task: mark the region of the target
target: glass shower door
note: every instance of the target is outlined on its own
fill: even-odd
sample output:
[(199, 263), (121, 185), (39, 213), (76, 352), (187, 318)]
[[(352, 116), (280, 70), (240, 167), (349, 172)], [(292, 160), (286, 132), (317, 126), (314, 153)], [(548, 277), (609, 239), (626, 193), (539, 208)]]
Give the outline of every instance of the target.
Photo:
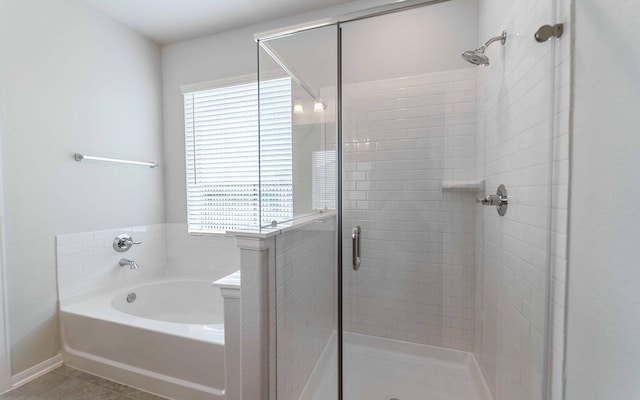
[[(539, 15), (507, 21), (507, 41), (503, 46), (498, 39), (485, 53), (492, 64), (482, 68), (465, 62), (459, 54), (490, 39), (462, 34), (477, 16), (460, 14), (464, 1), (452, 1), (342, 24), (343, 120), (343, 245), (344, 399), (384, 399), (537, 400), (545, 398), (549, 319), (548, 315), (553, 126), (553, 46), (535, 42), (532, 36), (541, 20)], [(548, 13), (542, 21), (554, 21), (552, 1), (540, 0), (540, 7)], [(507, 202), (506, 214), (500, 215), (495, 204)], [(484, 196), (489, 204), (476, 203)], [(498, 194), (500, 184), (507, 188)]]
[[(473, 351), (474, 309), (474, 191), (448, 191), (447, 182), (475, 180), (475, 121), (476, 69), (459, 58), (460, 49), (443, 47), (428, 41), (450, 5), (441, 4), (343, 24), (344, 190), (343, 214), (344, 280), (344, 398), (352, 400), (377, 398), (384, 399), (452, 398), (473, 399), (473, 381), (461, 366), (460, 351)], [(443, 35), (462, 29), (464, 22), (448, 18)]]

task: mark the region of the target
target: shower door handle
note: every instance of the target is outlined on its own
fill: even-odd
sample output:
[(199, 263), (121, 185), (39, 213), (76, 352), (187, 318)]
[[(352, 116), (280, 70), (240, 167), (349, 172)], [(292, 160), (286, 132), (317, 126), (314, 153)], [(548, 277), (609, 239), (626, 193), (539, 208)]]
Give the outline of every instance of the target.
[(357, 271), (359, 269), (361, 261), (360, 255), (361, 247), (360, 243), (361, 239), (361, 226), (355, 226), (352, 231), (352, 266), (354, 271)]

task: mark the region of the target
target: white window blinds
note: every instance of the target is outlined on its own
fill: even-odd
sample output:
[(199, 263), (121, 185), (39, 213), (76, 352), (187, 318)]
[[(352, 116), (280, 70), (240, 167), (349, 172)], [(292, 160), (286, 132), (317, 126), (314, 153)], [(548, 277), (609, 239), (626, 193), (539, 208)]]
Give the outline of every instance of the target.
[(184, 94), (186, 153), (188, 225), (190, 232), (219, 232), (257, 225), (260, 220), (259, 184), (262, 177), (262, 220), (276, 220), (290, 219), (293, 213), (292, 194), (291, 129), (291, 84), (290, 77), (261, 82), (262, 105), (261, 114), (262, 125), (260, 142), (258, 135), (258, 86), (256, 82), (192, 92)]
[(281, 222), (293, 219), (292, 151), (292, 119), (291, 78), (285, 78), (266, 81), (262, 81), (260, 87), (260, 127), (261, 131), (260, 146), (260, 166), (262, 206), (261, 210), (263, 226), (275, 221)]
[(312, 154), (312, 208), (316, 210), (336, 209), (336, 154), (335, 150), (326, 150), (324, 151), (314, 151)]

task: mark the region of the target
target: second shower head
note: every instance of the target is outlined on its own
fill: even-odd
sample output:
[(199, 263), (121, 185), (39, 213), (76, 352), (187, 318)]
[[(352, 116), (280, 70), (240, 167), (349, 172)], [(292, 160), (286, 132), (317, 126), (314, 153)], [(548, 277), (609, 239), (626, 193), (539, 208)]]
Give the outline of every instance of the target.
[(507, 36), (507, 32), (503, 31), (501, 35), (494, 37), (489, 40), (482, 46), (474, 50), (470, 50), (466, 51), (461, 55), (464, 60), (469, 62), (475, 65), (485, 66), (490, 64), (489, 58), (484, 54), (487, 48), (493, 43), (499, 40), (503, 46), (506, 42)]

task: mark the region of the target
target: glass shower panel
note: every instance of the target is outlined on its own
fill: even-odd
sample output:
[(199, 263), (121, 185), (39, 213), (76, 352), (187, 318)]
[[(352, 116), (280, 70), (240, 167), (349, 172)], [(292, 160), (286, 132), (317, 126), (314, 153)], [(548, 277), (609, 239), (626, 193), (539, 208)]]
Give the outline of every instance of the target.
[(337, 52), (337, 27), (330, 26), (259, 43), (261, 220), (263, 229), (283, 229), (275, 238), (275, 277), (272, 296), (275, 305), (271, 312), (271, 331), (273, 339), (271, 346), (272, 398), (287, 400), (318, 398), (330, 400), (338, 398), (338, 355), (337, 220), (336, 216), (337, 174), (336, 154), (337, 132), (336, 110)]
[(261, 227), (272, 227), (282, 223), (327, 212), (336, 212), (336, 137), (337, 133), (336, 112), (336, 50), (337, 46), (336, 27), (332, 26), (274, 40), (262, 41), (259, 46), (260, 98), (260, 161)]

